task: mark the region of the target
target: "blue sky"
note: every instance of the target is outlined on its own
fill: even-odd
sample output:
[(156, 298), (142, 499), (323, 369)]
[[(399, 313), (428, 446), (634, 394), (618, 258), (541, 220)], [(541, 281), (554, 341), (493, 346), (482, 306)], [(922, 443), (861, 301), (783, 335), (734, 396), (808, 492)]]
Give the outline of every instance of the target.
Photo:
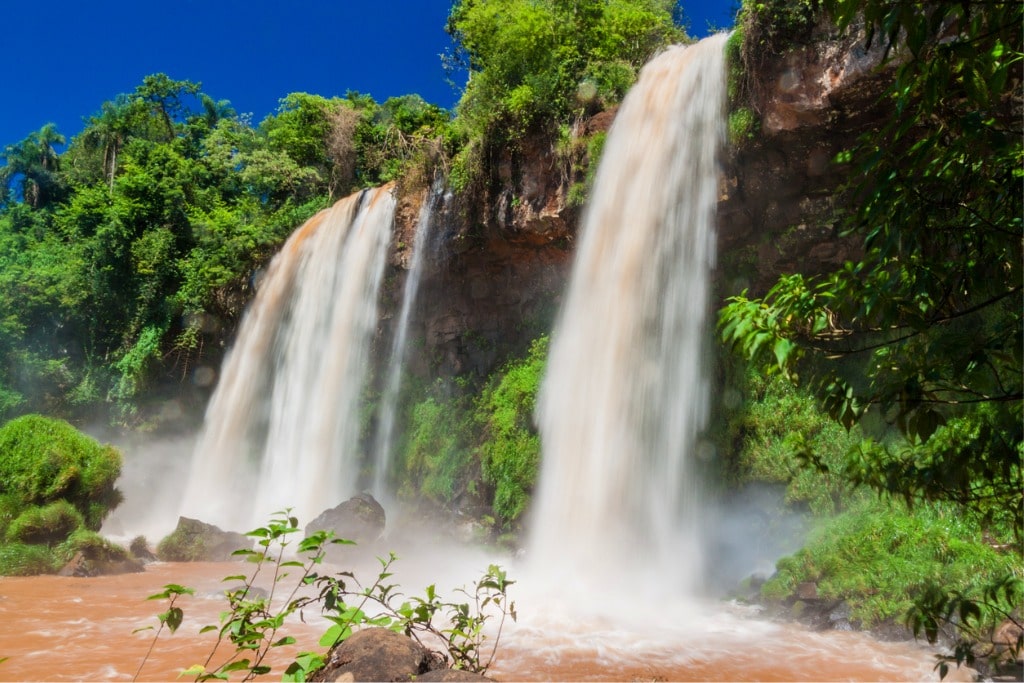
[[(20, 0), (4, 4), (3, 40), (7, 66), (0, 90), (0, 150), (52, 121), (68, 139), (82, 129), (82, 119), (98, 111), (103, 101), (134, 90), (146, 74), (163, 72), (176, 79), (201, 82), (205, 92), (217, 100), (228, 99), (239, 113), (251, 112), (256, 123), (275, 110), (279, 99), (296, 90), (333, 97), (354, 89), (380, 100), (414, 92), (443, 107), (452, 107), (460, 94), (446, 82), (439, 55), (452, 45), (443, 28), (452, 0), (174, 0), (160, 3), (149, 0), (62, 0), (33, 2)], [(694, 35), (705, 36), (708, 25), (731, 27), (738, 0), (679, 0)]]

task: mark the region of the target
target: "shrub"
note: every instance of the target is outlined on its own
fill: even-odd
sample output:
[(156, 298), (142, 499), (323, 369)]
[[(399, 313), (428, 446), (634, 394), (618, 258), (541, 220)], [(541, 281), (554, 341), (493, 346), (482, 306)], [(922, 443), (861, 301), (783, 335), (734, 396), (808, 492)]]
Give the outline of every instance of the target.
[[(472, 463), (472, 454), (468, 444), (470, 437), (466, 401), (455, 398), (444, 399), (433, 396), (429, 396), (412, 407), (412, 418), (405, 449), (404, 464), (406, 485), (402, 491), (403, 496), (412, 498), (421, 495), (434, 502), (444, 504), (452, 502), (459, 490), (460, 483), (468, 479), (469, 469)], [(409, 490), (409, 485), (414, 482), (418, 485), (418, 491)]]
[(0, 429), (0, 495), (13, 497), (24, 506), (43, 506), (61, 499), (68, 501), (82, 515), (86, 528), (98, 530), (106, 514), (120, 503), (121, 495), (114, 485), (120, 473), (121, 455), (112, 446), (102, 445), (63, 421), (35, 415), (26, 415), (9, 422)]
[(84, 526), (84, 516), (67, 501), (59, 500), (44, 506), (32, 506), (24, 510), (10, 524), (6, 533), (6, 539), (10, 542), (52, 546), (66, 539), (74, 532)]
[[(739, 447), (734, 463), (734, 477), (740, 485), (755, 482), (779, 483), (786, 486), (785, 500), (789, 505), (806, 506), (812, 513), (824, 515), (839, 511), (867, 493), (855, 493), (845, 479), (836, 474), (841, 471), (847, 454), (859, 440), (859, 429), (848, 432), (820, 410), (810, 395), (796, 388), (780, 377), (767, 378), (748, 371), (742, 388), (747, 398), (740, 414), (733, 418), (731, 428), (736, 434), (732, 444)], [(807, 462), (820, 462), (829, 468), (824, 472), (809, 466)]]

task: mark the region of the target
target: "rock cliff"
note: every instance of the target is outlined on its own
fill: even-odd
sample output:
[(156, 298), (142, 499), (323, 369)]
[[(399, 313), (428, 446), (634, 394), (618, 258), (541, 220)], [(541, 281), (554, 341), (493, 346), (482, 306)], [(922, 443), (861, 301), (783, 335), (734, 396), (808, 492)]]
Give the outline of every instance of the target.
[[(878, 98), (885, 86), (886, 74), (879, 70), (885, 51), (878, 43), (871, 47), (856, 28), (842, 33), (823, 23), (800, 45), (764, 61), (747, 77), (758, 83), (748, 104), (759, 114), (760, 128), (748, 139), (731, 143), (724, 154), (719, 207), (719, 296), (724, 297), (747, 288), (762, 292), (780, 273), (822, 271), (855, 256), (855, 247), (837, 235), (836, 206), (847, 170), (831, 161), (879, 119)], [(485, 376), (510, 355), (522, 354), (531, 339), (550, 329), (568, 275), (580, 212), (567, 201), (571, 184), (577, 180), (556, 153), (550, 139), (537, 133), (516, 148), (496, 150), (487, 159), (488, 182), (475, 194), (445, 199), (439, 240), (423, 278), (411, 339), (427, 351), (412, 370), (422, 374)], [(408, 248), (424, 192), (402, 198), (382, 331), (386, 337), (408, 263)], [(597, 114), (581, 132), (608, 129), (614, 111)]]

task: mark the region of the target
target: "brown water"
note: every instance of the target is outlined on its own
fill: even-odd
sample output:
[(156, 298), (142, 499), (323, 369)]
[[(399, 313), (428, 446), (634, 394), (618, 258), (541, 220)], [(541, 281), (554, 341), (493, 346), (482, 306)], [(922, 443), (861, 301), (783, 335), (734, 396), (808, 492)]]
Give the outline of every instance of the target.
[[(215, 623), (226, 602), (215, 595), (226, 587), (221, 578), (246, 571), (237, 563), (200, 564), (159, 563), (150, 565), (144, 573), (108, 577), (84, 578), (50, 576), (28, 577), (0, 577), (0, 657), (9, 657), (0, 666), (0, 681), (96, 681), (131, 680), (143, 662), (156, 633), (157, 614), (167, 609), (167, 600), (150, 601), (145, 598), (162, 591), (165, 584), (180, 583), (196, 590), (195, 596), (182, 596), (176, 604), (186, 612), (182, 627), (173, 635), (164, 630), (137, 679), (147, 681), (175, 680), (184, 668), (205, 662), (216, 642), (215, 633), (198, 634), (202, 626)], [(299, 623), (290, 626), (290, 631), (313, 646), (321, 630)], [(293, 649), (276, 656), (277, 669), (299, 650)], [(223, 663), (230, 651), (225, 649), (212, 660), (214, 664)], [(132, 633), (151, 625), (155, 629)]]
[[(668, 604), (660, 617), (612, 619), (579, 615), (571, 619), (558, 619), (553, 603), (540, 604), (520, 601), (520, 622), (506, 629), (491, 674), (499, 680), (573, 680), (876, 681), (936, 680), (930, 652), (913, 644), (880, 643), (861, 633), (810, 633), (799, 628), (757, 620), (735, 608), (718, 606), (704, 616), (683, 615), (673, 618)], [(213, 596), (224, 587), (221, 577), (244, 572), (244, 565), (157, 563), (140, 574), (86, 579), (50, 576), (0, 578), (0, 657), (9, 657), (0, 666), (0, 681), (132, 680), (153, 640), (154, 630), (132, 633), (135, 629), (158, 624), (154, 615), (166, 609), (166, 602), (145, 600), (168, 583), (181, 583), (197, 590), (177, 603), (185, 610), (185, 624), (173, 635), (162, 633), (138, 680), (174, 680), (183, 668), (205, 661), (214, 643), (213, 633), (198, 634), (200, 626), (216, 622), (224, 601)], [(279, 680), (281, 671), (298, 650), (315, 649), (323, 623), (290, 623), (285, 631), (298, 639), (298, 646), (278, 653), (268, 680)], [(221, 663), (227, 652), (216, 656), (212, 662)]]

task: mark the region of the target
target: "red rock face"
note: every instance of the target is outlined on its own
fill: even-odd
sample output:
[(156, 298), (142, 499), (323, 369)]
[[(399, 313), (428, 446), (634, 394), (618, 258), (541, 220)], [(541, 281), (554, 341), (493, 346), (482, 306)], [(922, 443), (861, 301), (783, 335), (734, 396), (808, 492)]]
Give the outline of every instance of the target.
[(744, 141), (728, 150), (723, 165), (719, 210), (719, 289), (724, 298), (749, 287), (755, 294), (762, 293), (783, 273), (821, 273), (858, 256), (858, 245), (838, 235), (839, 212), (850, 199), (840, 194), (849, 170), (832, 162), (839, 152), (852, 148), (860, 134), (875, 124), (884, 112), (879, 100), (892, 71), (880, 68), (885, 49), (877, 40), (869, 47), (862, 32), (854, 28), (842, 34), (823, 24), (816, 29), (807, 45), (798, 47), (763, 65), (763, 72), (754, 76), (763, 85), (751, 105), (761, 114), (761, 129), (752, 140)]

